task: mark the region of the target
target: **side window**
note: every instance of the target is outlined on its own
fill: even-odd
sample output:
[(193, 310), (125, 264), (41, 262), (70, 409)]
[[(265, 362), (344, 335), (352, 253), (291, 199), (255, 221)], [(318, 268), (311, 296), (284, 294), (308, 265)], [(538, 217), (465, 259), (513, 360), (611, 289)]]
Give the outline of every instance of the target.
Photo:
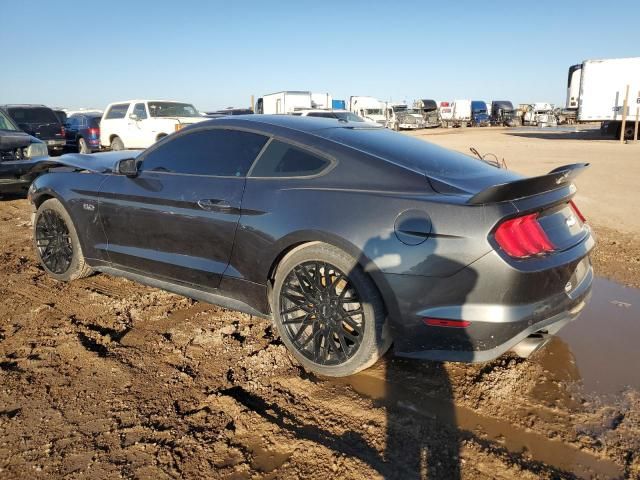
[(319, 173), (330, 164), (329, 160), (323, 158), (306, 151), (280, 141), (273, 140), (261, 156), (258, 162), (252, 171), (251, 177), (279, 177), (306, 176)]
[(245, 175), (258, 154), (269, 139), (262, 135), (242, 131), (218, 129), (210, 129), (186, 133), (178, 136), (167, 141), (152, 151), (143, 159), (142, 170), (147, 171), (200, 175), (241, 177)]
[(125, 118), (126, 113), (129, 107), (129, 104), (116, 104), (111, 106), (104, 119), (120, 119)]
[(145, 105), (144, 103), (137, 103), (135, 105), (132, 113), (136, 115), (137, 115), (138, 119), (146, 119), (147, 117)]
[(70, 129), (74, 129), (78, 128), (78, 117), (68, 117), (66, 123)]

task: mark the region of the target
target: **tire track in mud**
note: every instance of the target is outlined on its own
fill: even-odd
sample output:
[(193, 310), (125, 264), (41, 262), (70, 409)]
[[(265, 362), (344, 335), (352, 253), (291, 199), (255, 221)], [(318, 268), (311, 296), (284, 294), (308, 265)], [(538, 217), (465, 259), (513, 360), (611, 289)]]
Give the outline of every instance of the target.
[[(627, 409), (612, 409), (601, 415), (582, 413), (564, 404), (545, 405), (527, 396), (529, 385), (539, 382), (534, 364), (492, 364), (485, 368), (453, 365), (447, 368), (453, 388), (448, 401), (456, 403), (456, 424), (452, 425), (438, 415), (432, 399), (444, 395), (441, 379), (426, 367), (400, 367), (390, 376), (377, 367), (362, 374), (365, 386), (303, 375), (274, 334), (269, 322), (101, 274), (69, 284), (57, 284), (43, 275), (30, 251), (29, 229), (21, 228), (9, 234), (4, 227), (13, 223), (0, 220), (0, 238), (7, 239), (6, 263), (0, 266), (0, 383), (0, 476), (8, 478), (40, 467), (44, 475), (56, 477), (91, 475), (99, 479), (111, 476), (158, 478), (411, 478), (419, 470), (423, 478), (451, 478), (453, 470), (442, 445), (458, 445), (456, 463), (462, 478), (573, 478), (590, 474), (567, 460), (571, 455), (603, 477), (615, 477), (613, 468), (632, 479), (640, 474), (640, 460), (629, 438), (638, 438), (639, 410), (631, 398)], [(416, 469), (389, 453), (389, 439), (397, 441), (400, 452), (421, 445), (426, 455)], [(547, 457), (536, 449), (540, 442), (559, 448), (563, 458)], [(577, 448), (578, 426), (589, 436), (583, 448)]]

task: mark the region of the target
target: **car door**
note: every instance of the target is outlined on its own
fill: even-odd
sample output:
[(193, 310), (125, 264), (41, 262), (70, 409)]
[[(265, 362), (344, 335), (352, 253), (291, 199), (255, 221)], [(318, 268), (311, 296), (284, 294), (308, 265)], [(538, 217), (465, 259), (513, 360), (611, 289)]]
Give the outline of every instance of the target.
[(149, 135), (149, 121), (146, 106), (144, 102), (140, 102), (133, 105), (131, 112), (127, 117), (127, 122), (129, 139), (127, 144), (129, 148), (146, 148), (150, 144), (148, 139)]
[(162, 140), (139, 157), (139, 174), (133, 178), (113, 174), (101, 188), (99, 210), (107, 240), (107, 250), (111, 262), (126, 269), (132, 269), (154, 277), (211, 289), (217, 288), (229, 262), (237, 226), (245, 183), (245, 176), (251, 164), (266, 143), (267, 137), (249, 132), (208, 127), (186, 130)]
[(67, 118), (65, 125), (65, 132), (66, 146), (74, 148), (77, 144), (77, 139), (79, 123), (79, 116), (72, 116)]

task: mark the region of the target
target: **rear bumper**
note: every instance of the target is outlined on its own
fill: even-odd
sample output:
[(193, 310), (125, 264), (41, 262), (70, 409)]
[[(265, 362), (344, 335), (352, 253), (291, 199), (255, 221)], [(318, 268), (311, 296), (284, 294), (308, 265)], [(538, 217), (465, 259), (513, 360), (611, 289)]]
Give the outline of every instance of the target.
[[(570, 308), (542, 319), (533, 305), (517, 306), (490, 306), (484, 313), (485, 321), (474, 321), (471, 328), (466, 331), (469, 349), (461, 350), (431, 350), (407, 352), (396, 351), (396, 355), (409, 358), (425, 360), (464, 362), (485, 362), (495, 359), (515, 346), (531, 335), (537, 333), (555, 334), (562, 328), (579, 316), (590, 299), (593, 276), (593, 270), (589, 266), (589, 272), (577, 289), (579, 293), (575, 298), (571, 299)], [(429, 327), (443, 330), (447, 327)], [(475, 318), (482, 318), (480, 311)], [(443, 336), (452, 335), (444, 331)]]
[[(562, 252), (554, 259), (545, 259), (544, 262), (558, 262), (552, 266), (545, 264), (545, 268), (523, 270), (507, 263), (495, 250), (449, 277), (383, 274), (386, 288), (381, 289), (389, 314), (396, 354), (405, 357), (442, 361), (481, 362), (496, 358), (530, 335), (540, 331), (554, 333), (567, 323), (577, 318), (589, 299), (594, 275), (588, 255), (595, 242), (590, 234), (583, 242), (566, 252)], [(470, 323), (465, 328), (425, 325), (425, 318), (466, 321)]]

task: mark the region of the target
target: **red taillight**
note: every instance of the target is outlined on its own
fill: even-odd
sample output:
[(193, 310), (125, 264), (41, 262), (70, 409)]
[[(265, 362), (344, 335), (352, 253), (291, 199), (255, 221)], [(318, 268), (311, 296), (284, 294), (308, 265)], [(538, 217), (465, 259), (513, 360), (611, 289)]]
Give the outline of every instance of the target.
[(581, 221), (581, 222), (585, 223), (586, 222), (586, 218), (584, 216), (573, 201), (572, 199), (569, 203), (571, 207), (574, 212), (578, 217)]
[(537, 220), (538, 214), (529, 214), (524, 216), (508, 220), (502, 223), (495, 232), (495, 238), (500, 247), (509, 255), (516, 258), (523, 258), (546, 253), (553, 251), (555, 247), (546, 234)]
[(88, 131), (90, 136), (96, 136), (96, 138), (99, 134), (99, 128), (89, 128)]
[(423, 318), (424, 323), (429, 326), (447, 327), (454, 328), (464, 328), (468, 327), (471, 323), (470, 321), (460, 320), (456, 320), (436, 318)]
[(64, 126), (62, 126), (60, 132), (61, 136), (64, 137), (65, 135), (65, 130)]

